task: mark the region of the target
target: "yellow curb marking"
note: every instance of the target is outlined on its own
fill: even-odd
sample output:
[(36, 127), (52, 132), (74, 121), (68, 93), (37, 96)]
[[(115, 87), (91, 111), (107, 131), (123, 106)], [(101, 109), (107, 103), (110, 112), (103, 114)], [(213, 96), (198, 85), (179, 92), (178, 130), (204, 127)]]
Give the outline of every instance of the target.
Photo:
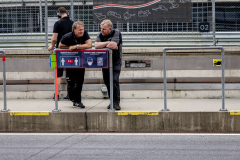
[(114, 111), (118, 113), (118, 115), (159, 115), (159, 112), (161, 111)]
[(231, 113), (230, 114), (231, 116), (236, 115), (240, 115), (240, 111), (227, 111)]
[(240, 111), (227, 111), (230, 112), (230, 115), (240, 115)]
[(48, 116), (51, 111), (9, 111), (11, 117), (12, 116)]

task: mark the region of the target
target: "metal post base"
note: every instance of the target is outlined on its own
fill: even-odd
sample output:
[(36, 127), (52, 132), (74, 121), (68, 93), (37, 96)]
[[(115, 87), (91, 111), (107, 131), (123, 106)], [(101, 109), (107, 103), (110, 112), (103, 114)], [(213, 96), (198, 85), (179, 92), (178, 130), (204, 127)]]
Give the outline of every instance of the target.
[(229, 111), (226, 109), (221, 109), (218, 111)]
[(4, 108), (3, 110), (0, 111), (2, 112), (6, 112), (11, 111), (9, 109), (5, 110)]
[(109, 112), (115, 112), (115, 109), (111, 110), (110, 108), (108, 111)]
[(60, 112), (61, 110), (62, 109), (57, 110), (55, 109), (51, 111), (54, 112)]
[(171, 111), (168, 109), (163, 109), (160, 111)]

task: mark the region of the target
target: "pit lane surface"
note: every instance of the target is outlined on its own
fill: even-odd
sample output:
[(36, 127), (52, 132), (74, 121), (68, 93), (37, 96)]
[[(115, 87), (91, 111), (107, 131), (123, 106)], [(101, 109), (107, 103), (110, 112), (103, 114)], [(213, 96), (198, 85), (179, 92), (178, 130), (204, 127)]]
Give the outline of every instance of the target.
[(157, 134), (153, 133), (141, 134), (124, 134), (119, 133), (95, 134), (91, 133), (73, 134), (59, 134), (55, 133), (51, 134), (12, 133), (2, 133), (0, 136), (0, 150), (1, 160), (16, 160), (29, 159), (40, 160), (55, 159), (59, 160), (74, 159), (150, 159), (166, 159), (170, 160), (175, 159), (181, 160), (192, 159), (209, 159), (213, 160), (226, 159), (239, 159), (240, 153), (240, 134)]

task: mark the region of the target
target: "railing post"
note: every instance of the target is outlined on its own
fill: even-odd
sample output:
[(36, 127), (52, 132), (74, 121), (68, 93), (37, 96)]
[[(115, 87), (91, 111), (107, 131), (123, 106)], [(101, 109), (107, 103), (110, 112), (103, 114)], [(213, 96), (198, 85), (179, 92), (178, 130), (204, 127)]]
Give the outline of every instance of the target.
[(216, 34), (215, 36), (216, 32), (216, 28), (215, 24), (216, 26), (215, 19), (215, 0), (212, 0), (212, 25), (213, 39), (213, 46), (216, 46), (216, 36), (215, 38)]
[(3, 67), (3, 91), (4, 105), (4, 109), (0, 111), (4, 112), (8, 112), (10, 110), (7, 109), (6, 98), (6, 74), (5, 59), (5, 51), (4, 50), (0, 50), (0, 53), (2, 53), (2, 57)]
[(164, 80), (164, 109), (161, 111), (169, 111), (169, 109), (167, 109), (167, 83), (166, 68), (166, 50), (164, 47), (163, 52), (163, 66)]
[(225, 52), (224, 48), (221, 48), (221, 60), (222, 60), (221, 64), (222, 76), (222, 81), (221, 79), (222, 83), (222, 109), (221, 107), (220, 111), (227, 111), (227, 109), (225, 107), (225, 55), (224, 57)]
[(74, 9), (73, 0), (71, 0), (71, 8), (70, 6), (71, 12), (71, 20), (74, 21)]
[(110, 82), (110, 110), (108, 111), (115, 111), (113, 108), (113, 69), (112, 54), (112, 50), (109, 50), (109, 68)]
[[(59, 112), (62, 110), (58, 109), (58, 92), (57, 77), (57, 65), (56, 68), (54, 70), (54, 78), (55, 92), (55, 110), (54, 108), (53, 112)], [(54, 53), (56, 56), (56, 65), (57, 63), (57, 58), (56, 49), (53, 51), (53, 55)]]
[(48, 7), (47, 0), (45, 0), (45, 47), (47, 50), (48, 46)]
[(39, 0), (39, 10), (40, 18), (39, 16), (40, 20), (40, 31), (42, 34), (42, 4), (41, 0)]

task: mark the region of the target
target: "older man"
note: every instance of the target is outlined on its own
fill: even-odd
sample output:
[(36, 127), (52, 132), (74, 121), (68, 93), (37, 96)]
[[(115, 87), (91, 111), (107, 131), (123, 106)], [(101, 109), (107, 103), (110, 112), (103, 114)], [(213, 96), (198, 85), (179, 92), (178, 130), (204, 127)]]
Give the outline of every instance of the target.
[[(92, 48), (92, 43), (87, 31), (84, 31), (84, 23), (80, 21), (78, 21), (73, 24), (72, 29), (73, 31), (63, 36), (59, 45), (59, 48), (64, 49), (74, 50), (79, 49), (83, 49)], [(67, 69), (67, 73), (66, 78), (68, 85), (67, 90), (68, 88), (68, 94), (70, 99), (73, 103), (73, 106), (76, 106), (81, 108), (85, 108), (85, 107), (81, 101), (81, 95), (82, 87), (84, 80), (85, 69)]]
[[(121, 110), (120, 103), (120, 93), (119, 78), (121, 70), (122, 60), (122, 36), (119, 30), (113, 28), (112, 22), (109, 20), (104, 20), (101, 24), (101, 32), (99, 32), (95, 41), (95, 47), (96, 49), (105, 48), (109, 48), (113, 50), (113, 104), (114, 102), (113, 107), (117, 110)], [(107, 87), (109, 98), (110, 96), (110, 90), (109, 73), (109, 69), (103, 69), (102, 72), (103, 72), (103, 76), (104, 82)], [(110, 108), (110, 104), (107, 108), (109, 109)]]

